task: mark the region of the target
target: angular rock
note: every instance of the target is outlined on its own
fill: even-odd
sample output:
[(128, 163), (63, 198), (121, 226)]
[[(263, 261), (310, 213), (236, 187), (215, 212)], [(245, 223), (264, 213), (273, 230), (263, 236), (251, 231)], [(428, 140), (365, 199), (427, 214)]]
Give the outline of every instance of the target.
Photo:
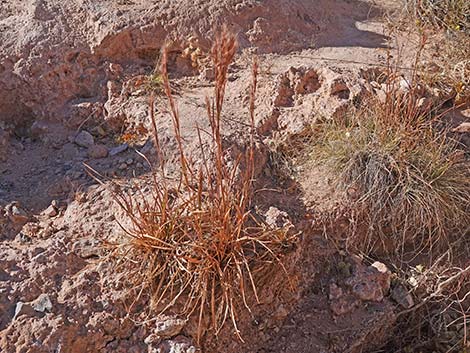
[(332, 301), (330, 304), (330, 308), (334, 315), (339, 316), (347, 314), (351, 312), (358, 306), (359, 302), (358, 300), (351, 296), (344, 296)]
[(98, 102), (94, 103), (88, 102), (83, 102), (76, 104), (71, 104), (69, 107), (67, 117), (64, 119), (68, 127), (75, 129), (79, 127), (86, 121), (97, 119), (102, 113), (103, 108), (102, 103)]
[[(39, 223), (35, 220), (31, 221), (26, 222), (28, 223), (23, 224), (20, 230), (14, 237), (15, 241), (21, 243), (25, 243), (30, 241), (33, 237), (37, 236), (41, 229)], [(0, 218), (0, 227), (2, 222), (1, 217)]]
[(109, 72), (117, 77), (121, 76), (123, 72), (123, 68), (120, 64), (114, 63), (110, 63), (108, 67)]
[(346, 284), (350, 287), (353, 294), (359, 299), (365, 301), (369, 301), (380, 302), (389, 291), (391, 274), (384, 264), (377, 262), (372, 265), (373, 266), (366, 267), (358, 263), (355, 268), (353, 277), (346, 280)]
[(89, 238), (85, 238), (83, 239), (77, 240), (72, 246), (72, 250), (79, 256), (84, 259), (92, 258), (94, 257), (98, 257), (101, 255), (100, 246), (99, 248), (100, 243), (97, 239)]
[(376, 269), (380, 274), (377, 278), (378, 282), (380, 282), (380, 284), (385, 295), (386, 294), (387, 294), (390, 288), (391, 280), (391, 272), (387, 267), (386, 265), (378, 261), (375, 261), (371, 266), (371, 267)]
[(111, 98), (115, 98), (119, 97), (120, 89), (121, 88), (119, 84), (117, 82), (109, 80), (106, 85), (107, 87), (108, 93), (108, 97)]
[(354, 310), (358, 304), (359, 301), (353, 296), (349, 293), (345, 293), (345, 291), (335, 283), (331, 283), (329, 289), (330, 308), (334, 315), (339, 316), (344, 315)]
[(148, 345), (158, 345), (161, 341), (161, 337), (153, 333), (151, 334), (145, 338), (144, 343)]
[(186, 320), (176, 318), (166, 317), (162, 317), (156, 322), (156, 326), (154, 330), (154, 333), (162, 338), (170, 338), (175, 336), (179, 334), (186, 323)]
[(21, 208), (17, 202), (13, 202), (5, 207), (6, 215), (9, 217), (10, 221), (17, 225), (22, 225), (28, 222), (29, 218), (29, 217), (25, 211)]
[(35, 139), (39, 138), (48, 132), (49, 128), (49, 126), (46, 122), (40, 121), (35, 121), (32, 125), (30, 129), (30, 134), (33, 139)]
[(51, 312), (53, 307), (50, 298), (48, 294), (41, 294), (35, 301), (31, 302), (31, 305), (34, 310), (38, 312), (45, 313), (43, 312), (47, 311)]
[(214, 79), (215, 78), (215, 74), (214, 69), (210, 67), (205, 67), (207, 68), (202, 69), (199, 76), (199, 79), (204, 80), (210, 81)]
[(274, 207), (270, 207), (266, 213), (265, 218), (266, 216), (266, 223), (272, 227), (274, 228), (285, 227), (292, 227), (292, 224), (287, 213), (287, 212), (279, 210), (278, 208)]
[(43, 211), (43, 214), (49, 217), (54, 217), (58, 215), (58, 211), (56, 207), (55, 207), (51, 204), (47, 209)]
[(146, 154), (154, 150), (153, 143), (151, 138), (148, 138), (143, 147), (142, 147), (140, 151), (142, 154)]
[(335, 300), (341, 298), (344, 294), (342, 289), (337, 284), (333, 283), (330, 284), (329, 293), (329, 299), (331, 300)]
[(32, 306), (28, 303), (25, 303), (20, 301), (18, 302), (17, 303), (15, 309), (15, 313), (13, 317), (12, 321), (16, 320), (19, 317), (25, 315), (29, 316), (33, 316), (35, 315), (35, 311)]
[(349, 89), (347, 85), (342, 79), (336, 78), (330, 83), (330, 95), (335, 95), (342, 99), (348, 99), (349, 97)]

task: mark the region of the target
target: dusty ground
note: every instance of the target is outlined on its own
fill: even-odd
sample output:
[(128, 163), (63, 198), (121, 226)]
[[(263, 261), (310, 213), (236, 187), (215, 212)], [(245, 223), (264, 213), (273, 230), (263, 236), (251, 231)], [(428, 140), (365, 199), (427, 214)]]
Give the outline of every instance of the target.
[[(303, 170), (296, 181), (278, 176), (278, 166), (262, 148), (257, 180), (260, 190), (258, 206), (269, 217), (289, 219), (300, 233), (296, 248), (284, 260), (299, 279), (295, 291), (264, 289), (262, 302), (240, 320), (241, 343), (229, 326), (216, 338), (208, 331), (200, 345), (195, 342), (194, 328), (171, 318), (149, 318), (146, 297), (129, 309), (131, 299), (126, 283), (104, 259), (107, 253), (102, 244), (123, 235), (115, 219), (126, 222), (105, 184), (100, 186), (85, 172), (85, 162), (104, 175), (124, 183), (146, 177), (150, 169), (138, 151), (152, 159), (154, 151), (149, 135), (147, 91), (139, 82), (152, 72), (157, 55), (166, 38), (179, 38), (172, 41), (172, 68), (186, 144), (197, 156), (195, 125), (206, 127), (204, 97), (211, 94), (211, 71), (203, 57), (215, 27), (225, 22), (239, 37), (240, 51), (230, 72), (224, 115), (224, 137), (236, 146), (248, 117), (247, 105), (252, 53), (259, 54), (261, 64), (256, 123), (263, 145), (270, 146), (280, 139), (298, 134), (317, 119), (332, 118), (363, 93), (372, 80), (371, 68), (385, 66), (388, 47), (394, 49), (378, 17), (388, 5), (360, 1), (300, 0), (148, 1), (82, 1), (0, 1), (0, 352), (15, 352), (303, 352), (367, 352), (382, 346), (390, 335), (400, 305), (390, 297), (390, 273), (378, 265), (347, 254), (336, 248), (331, 239), (343, 231), (341, 222), (325, 232), (317, 227), (323, 213), (336, 209), (336, 199), (321, 170)], [(170, 159), (175, 150), (168, 117), (164, 112), (165, 102), (158, 101), (160, 129)], [(162, 323), (170, 327), (165, 331), (155, 329)], [(408, 48), (416, 44), (407, 37)]]

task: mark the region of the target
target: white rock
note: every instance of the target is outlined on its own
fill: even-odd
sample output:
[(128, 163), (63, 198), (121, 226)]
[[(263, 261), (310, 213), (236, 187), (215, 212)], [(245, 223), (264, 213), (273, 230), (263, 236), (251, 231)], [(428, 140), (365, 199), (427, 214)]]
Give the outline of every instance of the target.
[(179, 336), (172, 340), (166, 340), (162, 342), (155, 349), (153, 345), (149, 345), (148, 353), (195, 353), (196, 349), (188, 338), (181, 336)]
[(36, 300), (31, 303), (34, 310), (40, 312), (51, 311), (53, 307), (50, 298), (48, 294), (41, 294)]

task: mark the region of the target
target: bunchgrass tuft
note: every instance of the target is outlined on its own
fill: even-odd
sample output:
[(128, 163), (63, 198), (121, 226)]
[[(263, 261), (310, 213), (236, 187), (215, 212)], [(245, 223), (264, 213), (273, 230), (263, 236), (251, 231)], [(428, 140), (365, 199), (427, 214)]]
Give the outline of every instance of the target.
[[(254, 169), (254, 109), (258, 64), (254, 62), (250, 105), (248, 111), (251, 123), (250, 140), (245, 152), (240, 153), (230, 165), (227, 161), (227, 152), (223, 146), (221, 133), (222, 111), (228, 70), (236, 51), (235, 37), (225, 30), (215, 40), (211, 54), (215, 72), (214, 98), (206, 100), (210, 131), (198, 129), (202, 163), (196, 165), (189, 160), (181, 133), (181, 119), (172, 92), (168, 75), (166, 50), (162, 53), (159, 86), (167, 100), (179, 157), (179, 175), (175, 180), (168, 177), (165, 155), (159, 137), (157, 116), (154, 110), (154, 95), (151, 99), (150, 115), (154, 131), (153, 135), (159, 162), (146, 192), (144, 186), (136, 187), (133, 193), (120, 188), (115, 194), (115, 198), (131, 222), (131, 227), (122, 226), (128, 236), (128, 241), (118, 247), (117, 253), (128, 265), (128, 279), (133, 282), (139, 298), (142, 293), (151, 293), (151, 311), (157, 314), (169, 311), (187, 317), (198, 317), (198, 340), (208, 325), (217, 334), (227, 321), (231, 321), (238, 336), (237, 319), (241, 308), (250, 311), (250, 303), (259, 301), (257, 287), (258, 279), (265, 270), (274, 266), (283, 268), (281, 257), (293, 239), (284, 229), (273, 229), (267, 226), (254, 214), (252, 204)], [(201, 134), (209, 134), (212, 146), (209, 152), (203, 146)]]
[(400, 253), (411, 247), (414, 251), (427, 250), (457, 234), (460, 226), (462, 231), (470, 221), (470, 167), (458, 145), (447, 138), (446, 132), (436, 130), (435, 123), (438, 118), (435, 108), (425, 104), (418, 93), (419, 87), (413, 85), (405, 91), (396, 84), (388, 82), (385, 99), (380, 100), (375, 95), (368, 98), (356, 109), (352, 109), (342, 120), (328, 121), (319, 126), (315, 134), (316, 139), (311, 156), (316, 161), (327, 165), (337, 177), (337, 186), (354, 200), (354, 207), (363, 211), (369, 225), (366, 242), (354, 246), (369, 250), (382, 246), (386, 249)]

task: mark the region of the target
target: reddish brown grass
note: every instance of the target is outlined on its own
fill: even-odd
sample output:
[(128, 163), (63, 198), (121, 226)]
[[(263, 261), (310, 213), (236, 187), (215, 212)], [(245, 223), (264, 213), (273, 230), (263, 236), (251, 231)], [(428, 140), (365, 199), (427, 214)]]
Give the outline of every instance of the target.
[[(269, 229), (252, 211), (254, 168), (254, 118), (258, 65), (254, 60), (249, 110), (251, 125), (250, 140), (245, 151), (229, 166), (221, 135), (222, 113), (228, 70), (236, 51), (236, 39), (224, 29), (215, 40), (211, 54), (215, 72), (214, 97), (206, 99), (207, 115), (210, 125), (209, 132), (197, 128), (203, 164), (196, 167), (187, 156), (181, 131), (181, 118), (172, 92), (167, 66), (167, 50), (163, 51), (161, 68), (162, 88), (168, 102), (179, 158), (179, 176), (175, 182), (167, 178), (167, 167), (163, 149), (159, 138), (158, 123), (154, 107), (155, 98), (152, 93), (150, 101), (150, 116), (153, 128), (153, 137), (160, 167), (154, 171), (150, 185), (151, 193), (144, 192), (142, 187), (136, 187), (137, 194), (127, 193), (121, 187), (115, 195), (116, 200), (132, 223), (132, 227), (123, 227), (130, 240), (118, 247), (117, 253), (132, 264), (128, 277), (133, 281), (139, 295), (147, 291), (151, 296), (153, 313), (162, 313), (170, 310), (186, 317), (198, 316), (198, 340), (202, 335), (205, 325), (209, 324), (217, 335), (227, 320), (231, 321), (237, 335), (241, 338), (237, 325), (238, 312), (243, 307), (250, 311), (250, 300), (258, 301), (257, 277), (272, 265), (278, 266), (286, 245), (293, 240), (283, 229)], [(211, 159), (202, 146), (202, 133), (209, 133), (212, 144)]]

